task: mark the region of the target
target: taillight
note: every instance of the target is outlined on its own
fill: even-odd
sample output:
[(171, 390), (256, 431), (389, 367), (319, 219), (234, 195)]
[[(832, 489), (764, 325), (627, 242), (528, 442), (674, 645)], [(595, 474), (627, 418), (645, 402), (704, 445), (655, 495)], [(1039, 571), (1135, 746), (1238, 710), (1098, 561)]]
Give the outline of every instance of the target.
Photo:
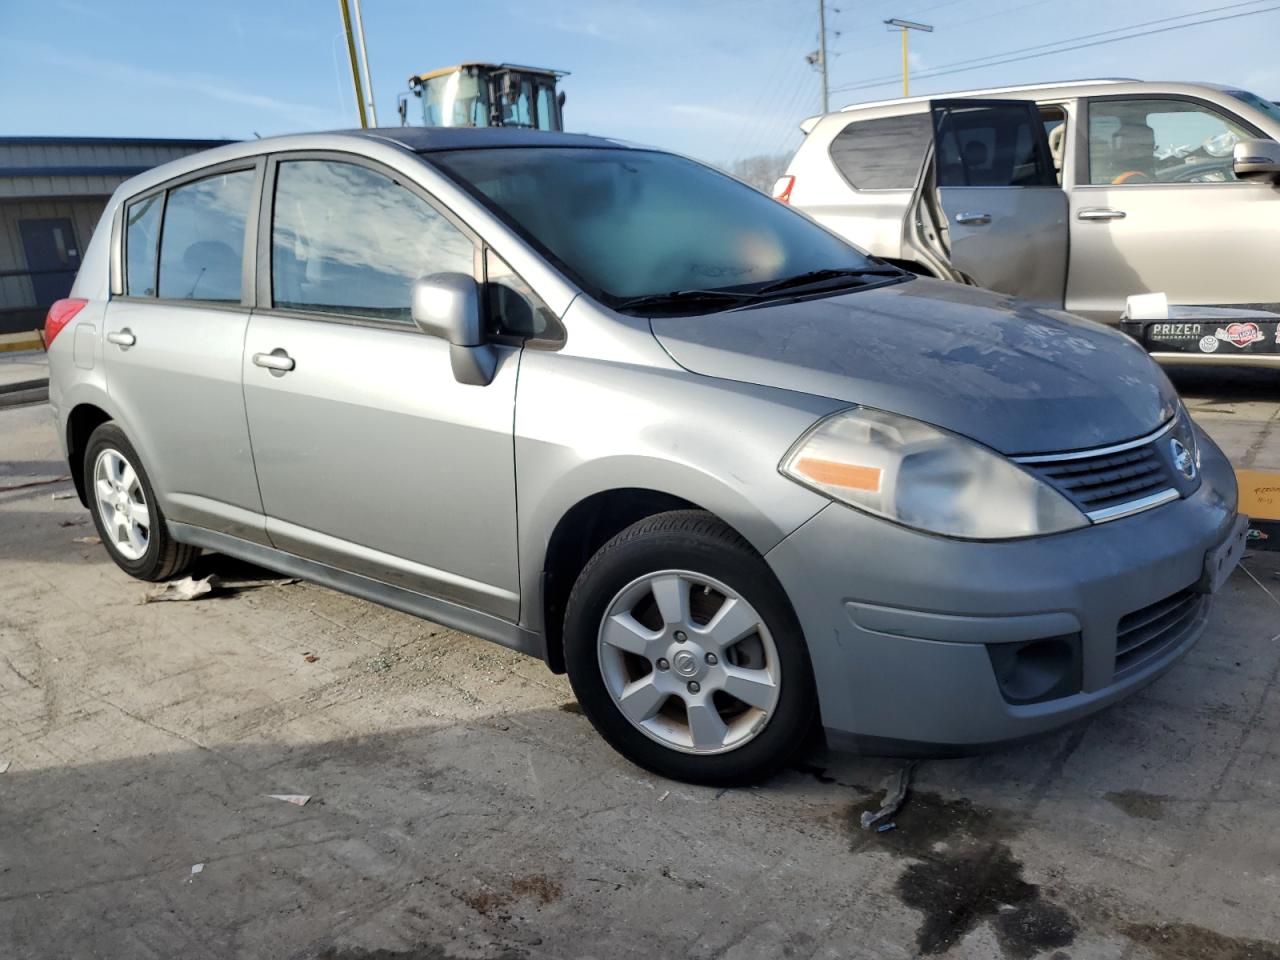
[(780, 178), (775, 182), (773, 189), (773, 198), (780, 202), (789, 204), (791, 195), (795, 182), (796, 177), (788, 175)]
[(50, 308), (45, 321), (44, 334), (45, 348), (48, 349), (54, 339), (62, 330), (88, 303), (87, 299), (69, 298), (56, 301)]

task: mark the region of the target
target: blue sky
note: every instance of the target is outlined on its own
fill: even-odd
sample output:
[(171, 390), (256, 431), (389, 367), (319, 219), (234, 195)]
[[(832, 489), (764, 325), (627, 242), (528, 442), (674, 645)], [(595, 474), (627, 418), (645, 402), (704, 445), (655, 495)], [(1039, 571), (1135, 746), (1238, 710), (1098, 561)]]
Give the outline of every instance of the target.
[[(798, 122), (819, 109), (819, 80), (803, 56), (817, 47), (816, 1), (802, 0), (469, 0), (364, 0), (364, 17), (380, 120), (395, 124), (395, 97), (409, 74), (462, 60), (510, 61), (566, 69), (566, 126), (681, 150), (714, 162), (792, 150), (799, 141)], [(242, 137), (356, 125), (337, 0), (0, 0), (0, 130), (5, 134)], [(1234, 0), (844, 0), (827, 5), (832, 87), (897, 76), (899, 41), (880, 22), (895, 16), (936, 24), (934, 35), (913, 35), (913, 67), (918, 73), (982, 55), (1004, 53), (1169, 16), (1226, 6)], [(1092, 76), (1203, 80), (1234, 84), (1280, 100), (1280, 10), (1256, 16), (915, 82), (912, 93)], [(896, 96), (900, 80), (884, 79), (881, 86), (833, 93), (832, 105)], [(1221, 16), (1280, 5), (1280, 0), (1262, 0), (1204, 16)]]

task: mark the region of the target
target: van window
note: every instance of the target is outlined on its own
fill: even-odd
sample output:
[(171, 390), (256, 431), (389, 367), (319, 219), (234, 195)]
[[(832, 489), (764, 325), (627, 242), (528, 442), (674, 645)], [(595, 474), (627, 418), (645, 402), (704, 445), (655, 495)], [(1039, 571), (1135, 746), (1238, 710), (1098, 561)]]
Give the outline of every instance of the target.
[(1166, 99), (1145, 100), (1095, 100), (1089, 104), (1089, 171), (1091, 184), (1124, 185), (1147, 183), (1196, 183), (1236, 181), (1232, 156), (1236, 142), (1252, 136), (1245, 128), (1204, 105), (1189, 101)]
[(246, 223), (256, 174), (252, 169), (211, 176), (170, 190), (165, 207), (159, 264), (159, 297), (238, 303), (241, 299), (241, 272)]
[(272, 230), (272, 282), (274, 305), (279, 308), (346, 315), (371, 319), (411, 323), (411, 286), (420, 276), (452, 271), (474, 276), (474, 244), (431, 205), (390, 178), (358, 164), (324, 160), (300, 160), (281, 163), (278, 168)]
[(835, 165), (851, 185), (860, 190), (893, 189), (911, 189), (915, 186), (931, 135), (929, 114), (923, 113), (851, 122), (837, 135), (830, 146), (830, 155)]
[(125, 210), (126, 233), (125, 238), (126, 261), (125, 270), (125, 293), (130, 296), (156, 297), (157, 258), (163, 193), (157, 193), (141, 201), (128, 204)]

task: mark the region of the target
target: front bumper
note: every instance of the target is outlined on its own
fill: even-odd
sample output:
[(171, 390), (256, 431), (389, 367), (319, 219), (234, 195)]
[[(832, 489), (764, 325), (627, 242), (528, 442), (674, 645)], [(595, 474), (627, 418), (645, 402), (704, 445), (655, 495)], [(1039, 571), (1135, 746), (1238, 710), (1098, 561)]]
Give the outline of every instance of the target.
[[(1159, 676), (1196, 642), (1206, 622), (1211, 600), (1194, 592), (1205, 576), (1206, 556), (1238, 528), (1235, 476), (1221, 451), (1201, 433), (1202, 485), (1190, 497), (1120, 520), (1053, 536), (1001, 542), (964, 542), (919, 533), (832, 503), (769, 552), (767, 559), (790, 598), (804, 630), (816, 679), (822, 721), (831, 743), (871, 752), (969, 749), (1039, 734), (1104, 708)], [(1072, 637), (1078, 652), (1072, 692), (1037, 702), (1011, 702), (997, 675), (990, 648), (1048, 637)], [(1175, 599), (1185, 604), (1186, 617), (1145, 656), (1117, 657), (1117, 636)]]

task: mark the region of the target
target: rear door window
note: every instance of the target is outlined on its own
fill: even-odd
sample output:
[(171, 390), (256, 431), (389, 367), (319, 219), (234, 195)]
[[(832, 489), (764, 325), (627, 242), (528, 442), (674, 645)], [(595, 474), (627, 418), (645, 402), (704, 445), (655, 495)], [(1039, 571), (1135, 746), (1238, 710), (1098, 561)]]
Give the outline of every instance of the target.
[(1089, 103), (1089, 168), (1091, 184), (1125, 185), (1147, 183), (1208, 183), (1236, 181), (1233, 160), (1235, 143), (1252, 135), (1248, 130), (1205, 105), (1190, 101), (1171, 99), (1135, 100), (1094, 100)]
[(280, 162), (276, 182), (272, 231), (272, 285), (274, 306), (281, 308), (411, 324), (411, 289), (415, 280), (425, 275), (452, 271), (475, 276), (473, 242), (429, 203), (389, 177), (361, 165), (332, 160), (298, 160)]
[(1058, 186), (1042, 120), (1033, 103), (1017, 101), (933, 101), (937, 179), (938, 187), (977, 186)]
[(213, 175), (169, 190), (164, 212), (159, 261), (159, 296), (163, 298), (238, 303), (241, 299), (242, 260), (247, 220), (252, 197), (255, 173), (252, 169)]
[(126, 259), (125, 280), (126, 294), (130, 296), (156, 297), (157, 259), (160, 229), (160, 219), (163, 206), (163, 193), (157, 193), (142, 200), (127, 204), (125, 214), (126, 232), (125, 239)]
[(830, 146), (830, 155), (837, 168), (850, 184), (860, 190), (911, 189), (915, 186), (931, 134), (929, 114), (921, 113), (851, 122), (837, 135)]

